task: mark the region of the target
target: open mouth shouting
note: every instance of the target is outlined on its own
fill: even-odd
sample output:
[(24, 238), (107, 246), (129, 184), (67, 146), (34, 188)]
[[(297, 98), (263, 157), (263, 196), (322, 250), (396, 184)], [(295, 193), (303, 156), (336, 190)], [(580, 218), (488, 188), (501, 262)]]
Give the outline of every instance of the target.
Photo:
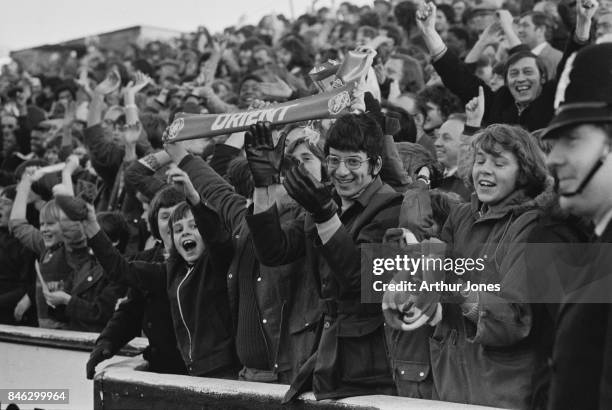
[(196, 249), (197, 247), (197, 243), (195, 240), (191, 239), (186, 239), (181, 242), (181, 245), (186, 252), (190, 252)]

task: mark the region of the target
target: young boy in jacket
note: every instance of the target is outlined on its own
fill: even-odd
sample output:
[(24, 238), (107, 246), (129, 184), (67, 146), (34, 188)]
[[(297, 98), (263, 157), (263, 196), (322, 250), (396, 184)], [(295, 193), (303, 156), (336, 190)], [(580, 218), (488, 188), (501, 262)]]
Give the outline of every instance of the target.
[[(171, 316), (170, 303), (166, 290), (161, 288), (156, 291), (146, 291), (137, 287), (129, 287), (127, 295), (127, 299), (119, 305), (98, 338), (87, 363), (87, 378), (94, 379), (96, 365), (113, 356), (127, 343), (144, 332), (150, 344), (143, 352), (143, 357), (149, 364), (148, 371), (161, 373), (186, 374), (185, 365), (178, 349)], [(174, 186), (166, 186), (157, 193), (151, 202), (148, 217), (151, 233), (157, 240), (154, 247), (134, 255), (131, 259), (149, 262), (165, 262), (167, 255), (166, 249), (171, 249), (168, 224), (171, 213), (180, 203), (185, 201), (185, 194)]]
[(382, 166), (383, 134), (375, 119), (367, 114), (356, 115), (350, 114), (337, 119), (328, 134), (325, 148), (327, 172), (333, 185), (334, 190), (318, 181), (301, 165), (288, 171), (283, 184), (288, 192), (306, 211), (305, 216), (281, 226), (277, 208), (270, 199), (269, 187), (280, 181), (280, 164), (282, 160), (273, 146), (270, 136), (261, 130), (245, 141), (248, 161), (253, 175), (255, 186), (253, 215), (246, 217), (260, 263), (274, 266), (289, 263), (305, 256), (305, 273), (315, 278), (325, 314), (318, 324), (322, 333), (317, 349), (301, 368), (285, 398), (287, 402), (312, 387), (317, 400), (371, 394), (395, 394), (386, 352), (381, 306), (360, 304), (361, 281), (360, 244), (381, 242), (386, 229), (397, 225), (402, 196), (381, 181), (379, 174)]
[(187, 202), (180, 203), (173, 211), (169, 219), (170, 235), (172, 242), (167, 262), (158, 263), (138, 261), (129, 262), (113, 248), (111, 242), (99, 226), (92, 206), (88, 205), (87, 219), (82, 222), (91, 247), (103, 268), (106, 276), (111, 280), (153, 292), (167, 291), (177, 344), (189, 374), (195, 376), (227, 378), (235, 378), (237, 373), (234, 347), (233, 326), (229, 310), (225, 275), (232, 253), (229, 236), (221, 227), (217, 215), (202, 203), (199, 196), (187, 178), (181, 175), (172, 175), (172, 181), (185, 187)]

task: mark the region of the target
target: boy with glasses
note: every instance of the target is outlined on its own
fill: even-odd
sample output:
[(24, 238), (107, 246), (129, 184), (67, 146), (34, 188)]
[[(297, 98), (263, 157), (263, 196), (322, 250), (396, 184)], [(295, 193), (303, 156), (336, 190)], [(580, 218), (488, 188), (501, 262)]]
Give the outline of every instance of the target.
[(279, 161), (273, 154), (272, 142), (256, 136), (246, 141), (247, 155), (255, 183), (254, 214), (247, 217), (257, 255), (263, 265), (280, 266), (305, 256), (304, 275), (313, 275), (324, 312), (318, 324), (322, 336), (315, 351), (301, 368), (285, 397), (286, 401), (292, 400), (301, 392), (312, 389), (317, 400), (360, 395), (383, 394), (396, 394), (386, 353), (382, 311), (377, 304), (360, 304), (361, 282), (361, 243), (381, 243), (385, 229), (397, 226), (402, 196), (382, 181), (379, 175), (382, 166), (383, 144), (383, 133), (376, 120), (367, 114), (350, 114), (337, 119), (328, 134), (325, 146), (326, 168), (333, 189), (317, 180), (301, 165), (287, 171), (283, 184), (288, 192), (306, 211), (305, 216), (281, 226), (277, 209), (271, 200), (268, 187), (280, 179)]

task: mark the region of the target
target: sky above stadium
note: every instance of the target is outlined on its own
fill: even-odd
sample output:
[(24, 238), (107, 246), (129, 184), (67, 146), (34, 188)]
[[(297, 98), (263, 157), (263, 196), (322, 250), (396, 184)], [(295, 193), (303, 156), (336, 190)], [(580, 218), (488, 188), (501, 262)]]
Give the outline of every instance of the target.
[[(2, 11), (0, 19), (0, 57), (7, 55), (9, 50), (13, 50), (57, 42), (137, 25), (148, 25), (184, 31), (194, 31), (199, 25), (203, 25), (213, 32), (231, 25), (255, 23), (264, 15), (274, 12), (291, 16), (291, 3), (296, 17), (305, 12), (312, 4), (312, 0), (132, 0), (0, 0), (0, 7)], [(344, 0), (318, 0), (315, 8), (340, 4)], [(354, 0), (354, 4), (368, 4), (373, 2), (366, 0)]]

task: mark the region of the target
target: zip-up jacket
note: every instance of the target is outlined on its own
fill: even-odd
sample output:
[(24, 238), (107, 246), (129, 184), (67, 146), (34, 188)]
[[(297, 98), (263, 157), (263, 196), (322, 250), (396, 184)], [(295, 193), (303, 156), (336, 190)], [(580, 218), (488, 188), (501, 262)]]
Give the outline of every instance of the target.
[(166, 263), (128, 262), (112, 247), (110, 241), (102, 231), (90, 239), (90, 245), (111, 280), (122, 282), (146, 291), (166, 290), (169, 298), (173, 323), (179, 349), (190, 375), (214, 377), (221, 374), (226, 375), (228, 371), (236, 367), (237, 362), (235, 358), (232, 320), (229, 307), (225, 277), (232, 254), (231, 243), (228, 236), (218, 229), (219, 225), (217, 215), (200, 203), (191, 209), (206, 246), (205, 250), (195, 264), (190, 266), (178, 256), (171, 256)]

